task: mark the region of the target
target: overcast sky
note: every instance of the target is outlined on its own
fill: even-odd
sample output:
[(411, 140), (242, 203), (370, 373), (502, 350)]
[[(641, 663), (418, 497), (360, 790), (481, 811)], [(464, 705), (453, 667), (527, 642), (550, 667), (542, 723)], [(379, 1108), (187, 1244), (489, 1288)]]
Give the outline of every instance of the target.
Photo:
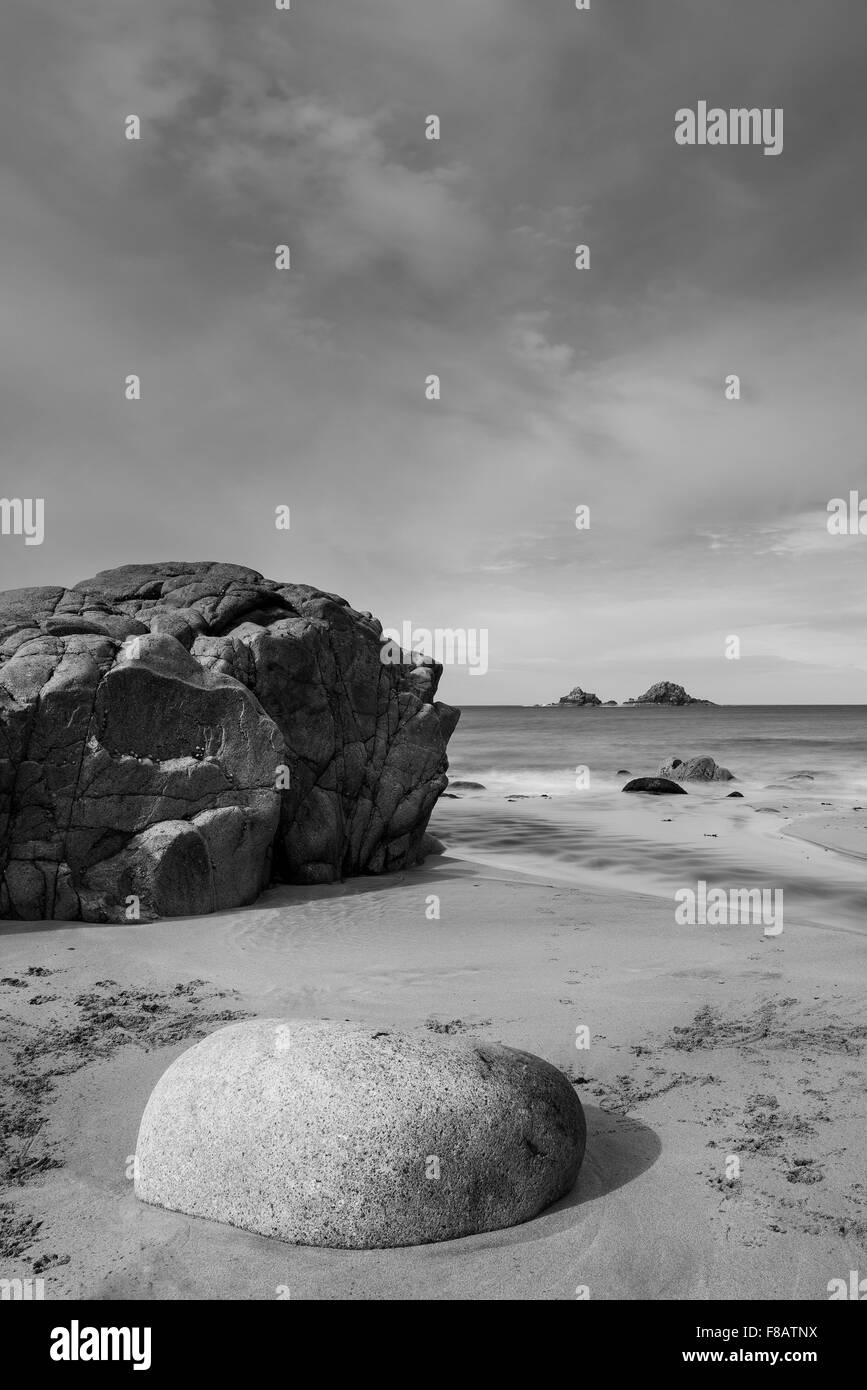
[[(337, 592), (393, 627), (488, 629), (488, 674), (447, 671), (440, 693), (457, 704), (550, 701), (576, 685), (622, 700), (665, 678), (718, 702), (863, 703), (867, 697), (867, 538), (828, 535), (827, 501), (867, 487), (865, 452), (865, 0), (593, 0), (589, 14), (559, 0), (294, 0), (287, 14), (267, 0), (5, 0), (0, 48), (3, 496), (45, 498), (45, 543), (0, 536), (0, 587), (77, 581), (113, 564), (160, 559), (223, 559)], [(698, 104), (784, 108), (784, 151), (676, 145), (675, 110)], [(141, 375), (142, 401), (124, 401), (124, 377)], [(575, 244), (591, 245), (591, 270), (575, 270)], [(276, 244), (291, 245), (292, 270), (274, 268)], [(127, 114), (142, 118), (141, 141), (123, 138)], [(725, 400), (725, 377), (741, 376), (742, 400)], [(425, 378), (441, 376), (442, 400), (425, 400)], [(441, 141), (425, 140), (427, 115), (440, 116)], [(741, 637), (741, 661), (725, 660), (727, 636)], [(291, 507), (291, 531), (274, 528), (277, 506)], [(590, 530), (575, 530), (576, 505), (590, 506)]]

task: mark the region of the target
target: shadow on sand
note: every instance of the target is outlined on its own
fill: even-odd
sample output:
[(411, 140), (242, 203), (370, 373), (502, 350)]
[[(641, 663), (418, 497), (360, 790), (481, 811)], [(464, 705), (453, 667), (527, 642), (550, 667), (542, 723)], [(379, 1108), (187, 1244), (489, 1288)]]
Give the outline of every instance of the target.
[[(452, 877), (496, 878), (498, 873), (483, 866), (474, 866), (459, 859), (445, 856), (430, 856), (424, 864), (387, 874), (358, 876), (328, 884), (294, 884), (270, 883), (251, 904), (225, 908), (193, 916), (164, 917), (156, 919), (157, 923), (198, 921), (204, 918), (219, 919), (241, 914), (247, 917), (258, 912), (271, 912), (290, 906), (321, 901), (351, 898), (381, 891), (386, 888), (409, 884), (421, 888)], [(75, 927), (137, 929), (149, 925), (149, 921), (109, 922), (82, 921), (71, 919), (0, 919), (0, 937), (40, 932), (46, 933)], [(507, 872), (503, 876), (521, 882), (521, 874), (512, 875)]]
[[(662, 1152), (662, 1144), (656, 1133), (643, 1123), (631, 1117), (611, 1114), (592, 1104), (583, 1106), (587, 1125), (587, 1149), (577, 1181), (571, 1192), (544, 1210), (540, 1215), (521, 1225), (487, 1234), (501, 1245), (505, 1238), (511, 1244), (540, 1240), (564, 1232), (583, 1218), (581, 1208), (628, 1184), (652, 1166)], [(478, 1249), (485, 1236), (465, 1237)]]

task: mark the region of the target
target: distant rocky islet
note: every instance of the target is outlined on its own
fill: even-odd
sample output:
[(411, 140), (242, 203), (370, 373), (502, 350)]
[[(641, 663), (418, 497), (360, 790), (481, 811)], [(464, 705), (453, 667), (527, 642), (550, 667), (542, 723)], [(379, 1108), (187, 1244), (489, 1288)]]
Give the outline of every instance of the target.
[[(661, 681), (653, 685), (638, 698), (628, 698), (623, 707), (643, 705), (667, 707), (701, 706), (713, 706), (714, 702), (689, 695), (683, 686), (669, 681)], [(595, 693), (586, 691), (577, 685), (566, 695), (544, 707), (606, 707), (617, 706), (618, 702), (614, 700), (603, 700)]]

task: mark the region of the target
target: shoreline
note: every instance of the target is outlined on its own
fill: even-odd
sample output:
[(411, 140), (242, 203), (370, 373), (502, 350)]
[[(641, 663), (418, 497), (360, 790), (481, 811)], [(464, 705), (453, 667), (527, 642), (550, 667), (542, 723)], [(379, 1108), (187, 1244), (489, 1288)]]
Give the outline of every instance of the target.
[(867, 901), (867, 853), (852, 848), (855, 843), (867, 846), (867, 815), (851, 811), (818, 812), (814, 800), (789, 794), (786, 801), (764, 790), (736, 802), (705, 791), (690, 798), (622, 797), (617, 793), (597, 793), (592, 802), (558, 795), (522, 797), (509, 807), (506, 797), (473, 795), (438, 805), (434, 827), (450, 858), (526, 873), (536, 881), (600, 892), (644, 894), (670, 903), (678, 890), (699, 878), (725, 887), (777, 887), (787, 892), (792, 922), (865, 932), (863, 906)]

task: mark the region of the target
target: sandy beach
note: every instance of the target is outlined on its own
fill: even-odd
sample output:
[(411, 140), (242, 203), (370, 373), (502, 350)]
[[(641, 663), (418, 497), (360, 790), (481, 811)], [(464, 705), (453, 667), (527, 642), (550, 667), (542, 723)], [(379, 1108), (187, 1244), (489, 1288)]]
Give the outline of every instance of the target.
[[(863, 896), (867, 877), (854, 813), (766, 815), (742, 803), (692, 801), (682, 830), (762, 864), (769, 880), (826, 886), (827, 917), (793, 909), (777, 938), (753, 926), (678, 927), (663, 879), (642, 885), (602, 868), (591, 885), (551, 862), (547, 876), (447, 853), (410, 872), (319, 888), (273, 887), (251, 907), (209, 916), (128, 926), (3, 922), (4, 1130), (2, 1229), (8, 1276), (44, 1277), (46, 1298), (131, 1299), (827, 1299), (827, 1282), (863, 1265), (867, 1230), (864, 1169), (864, 925), (839, 905)], [(186, 1046), (231, 1019), (247, 1016), (311, 1017), (471, 1035), (537, 1052), (567, 1072), (586, 1110), (589, 1147), (573, 1193), (524, 1226), (436, 1245), (358, 1252), (304, 1248), (146, 1206), (133, 1196), (131, 1162), (141, 1113), (157, 1077)], [(639, 818), (662, 846), (682, 805), (675, 798), (617, 805), (611, 816)], [(440, 803), (435, 827), (447, 837), (450, 803)], [(547, 802), (521, 805), (529, 820), (546, 814)], [(431, 894), (439, 897), (439, 921), (425, 916)], [(589, 1048), (575, 1047), (580, 1028), (589, 1028)]]

